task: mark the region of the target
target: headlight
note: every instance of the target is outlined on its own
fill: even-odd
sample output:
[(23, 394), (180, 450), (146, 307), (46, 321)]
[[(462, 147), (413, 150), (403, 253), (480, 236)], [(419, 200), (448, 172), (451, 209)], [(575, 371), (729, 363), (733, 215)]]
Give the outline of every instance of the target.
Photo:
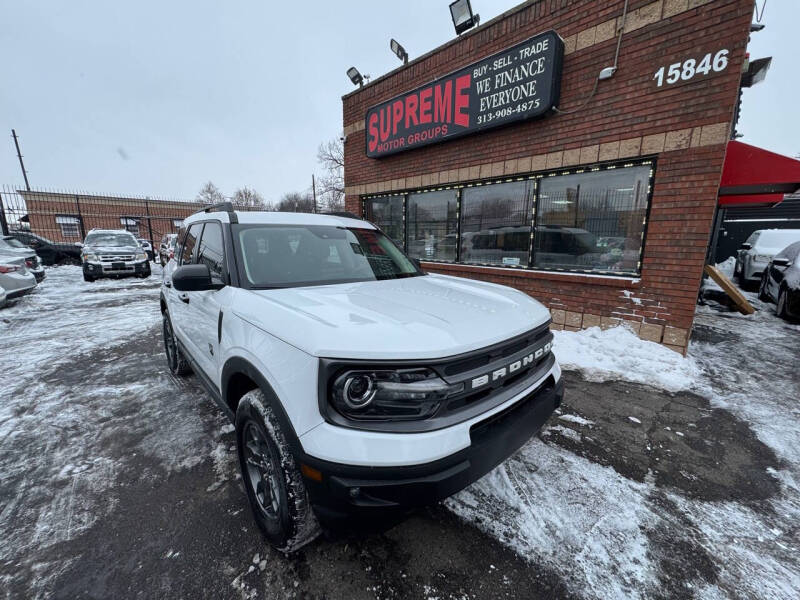
[(438, 409), (442, 401), (464, 390), (463, 384), (450, 385), (430, 369), (420, 368), (391, 370), (353, 370), (344, 372), (335, 379), (331, 391), (331, 401), (335, 409), (348, 418), (359, 420), (403, 420), (422, 419), (433, 415)]
[(147, 259), (147, 255), (143, 252), (139, 252), (141, 253), (137, 253), (135, 259), (141, 261), (141, 260), (145, 260)]
[(98, 258), (95, 254), (86, 252), (82, 256), (83, 260), (86, 262), (98, 262)]

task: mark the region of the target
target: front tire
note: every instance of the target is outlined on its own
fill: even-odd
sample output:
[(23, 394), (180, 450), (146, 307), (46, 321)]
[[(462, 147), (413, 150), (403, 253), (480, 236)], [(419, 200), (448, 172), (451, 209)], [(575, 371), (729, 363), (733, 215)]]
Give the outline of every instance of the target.
[(85, 273), (83, 275), (84, 282), (94, 282), (95, 280), (95, 278), (90, 276)]
[(767, 290), (768, 288), (768, 280), (769, 276), (766, 270), (762, 276), (758, 296), (759, 300), (766, 302), (770, 302), (771, 300)]
[(788, 304), (788, 290), (786, 287), (782, 287), (779, 292), (777, 302), (776, 313), (779, 318), (785, 319), (789, 318), (787, 306)]
[(287, 553), (295, 552), (315, 539), (320, 534), (320, 528), (312, 509), (302, 476), (278, 421), (271, 407), (260, 389), (255, 389), (245, 394), (240, 400), (236, 413), (236, 433), (238, 454), (242, 476), (254, 518), (267, 541), (278, 550)]
[(169, 368), (174, 375), (182, 377), (191, 373), (191, 368), (188, 361), (181, 351), (174, 334), (174, 332), (169, 315), (166, 311), (163, 315), (162, 328), (166, 355)]

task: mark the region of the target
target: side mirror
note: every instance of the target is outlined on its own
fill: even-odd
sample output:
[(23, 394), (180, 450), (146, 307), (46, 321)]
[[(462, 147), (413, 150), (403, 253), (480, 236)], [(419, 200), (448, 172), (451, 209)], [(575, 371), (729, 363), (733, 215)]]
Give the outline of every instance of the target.
[(790, 262), (788, 258), (774, 258), (772, 262), (773, 266), (780, 267), (785, 267), (789, 266)]
[(750, 250), (752, 247), (752, 245), (748, 243), (743, 243), (740, 247), (740, 249), (745, 250)]
[(172, 274), (172, 284), (174, 289), (183, 292), (200, 291), (217, 290), (222, 288), (225, 284), (213, 283), (208, 266), (204, 264), (192, 264), (177, 267)]

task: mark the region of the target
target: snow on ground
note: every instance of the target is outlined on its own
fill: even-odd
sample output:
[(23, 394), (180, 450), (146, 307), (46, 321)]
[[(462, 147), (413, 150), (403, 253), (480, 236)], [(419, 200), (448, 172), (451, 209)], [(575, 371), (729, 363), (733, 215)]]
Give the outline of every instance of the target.
[[(126, 473), (126, 464), (132, 456), (146, 457), (154, 469), (186, 469), (186, 455), (208, 457), (214, 438), (194, 407), (198, 399), (184, 397), (164, 366), (156, 372), (140, 367), (143, 358), (162, 351), (160, 347), (141, 347), (141, 333), (160, 326), (159, 298), (160, 266), (149, 279), (102, 280), (92, 283), (83, 282), (80, 267), (64, 266), (48, 269), (45, 281), (32, 293), (0, 311), (0, 386), (4, 400), (0, 405), (0, 547), (0, 590), (9, 572), (18, 571), (17, 577), (29, 577), (37, 594), (43, 594), (50, 578), (66, 566), (69, 558), (52, 565), (37, 557), (43, 549), (76, 537), (114, 508), (116, 497), (109, 492), (122, 474), (139, 478), (155, 476), (153, 472)], [(69, 375), (77, 360), (98, 379), (79, 379), (84, 375)], [(171, 397), (169, 404), (147, 399)]]
[[(646, 598), (665, 595), (664, 582), (678, 578), (676, 595), (703, 598), (737, 597), (792, 598), (800, 597), (800, 533), (800, 388), (797, 371), (800, 327), (776, 319), (773, 307), (748, 296), (759, 311), (749, 317), (699, 307), (695, 337), (687, 359), (659, 345), (640, 340), (625, 328), (556, 333), (555, 352), (565, 369), (576, 370), (590, 381), (628, 381), (660, 387), (672, 393), (688, 389), (744, 420), (782, 462), (767, 471), (778, 483), (781, 492), (756, 506), (732, 501), (703, 501), (658, 484), (653, 472), (639, 482), (570, 449), (599, 434), (603, 424), (563, 410), (544, 432), (503, 465), (446, 503), (449, 508), (527, 558), (558, 573), (576, 595), (591, 598)], [(0, 406), (0, 586), (10, 577), (31, 578), (33, 595), (46, 595), (47, 584), (72, 558), (42, 559), (43, 552), (77, 536), (112, 511), (120, 477), (154, 477), (157, 472), (188, 469), (210, 456), (217, 479), (211, 489), (238, 475), (228, 424), (200, 416), (195, 391), (170, 376), (165, 368), (141, 368), (142, 358), (162, 351), (160, 347), (142, 347), (143, 331), (153, 332), (161, 324), (157, 301), (160, 267), (151, 278), (83, 282), (78, 267), (48, 268), (48, 277), (35, 293), (0, 311), (0, 384), (5, 400)], [(699, 548), (697, 565), (678, 575), (668, 573), (671, 546)], [(92, 365), (97, 381), (69, 375), (76, 361)], [(134, 456), (147, 457), (147, 468), (132, 474), (127, 461)], [(641, 431), (641, 419), (623, 412), (620, 418)], [(710, 561), (714, 577), (702, 577), (703, 561)], [(147, 400), (169, 397), (169, 403)]]
[(580, 371), (587, 380), (594, 381), (617, 379), (653, 385), (671, 391), (690, 389), (695, 386), (700, 372), (693, 359), (686, 359), (679, 354), (659, 344), (642, 340), (627, 328), (622, 326), (605, 330), (595, 327), (576, 332), (554, 331), (555, 340), (554, 353), (563, 368)]
[(574, 332), (556, 332), (554, 351), (564, 368), (578, 371), (590, 381), (625, 380), (659, 387), (672, 392), (688, 389), (710, 400), (712, 406), (728, 409), (752, 426), (758, 438), (784, 460), (784, 469), (770, 473), (780, 482), (780, 493), (756, 508), (735, 502), (704, 502), (656, 486), (649, 476), (642, 484), (559, 446), (554, 432), (580, 444), (580, 432), (564, 435), (564, 420), (586, 426), (584, 417), (563, 415), (506, 463), (447, 502), (447, 506), (467, 520), (473, 522), (533, 562), (556, 569), (574, 592), (590, 598), (647, 598), (663, 595), (663, 565), (671, 559), (658, 553), (650, 540), (667, 537), (677, 546), (683, 542), (697, 545), (713, 557), (713, 585), (697, 573), (685, 572), (682, 595), (706, 598), (732, 597), (790, 599), (800, 597), (800, 532), (800, 386), (796, 364), (800, 355), (800, 327), (776, 319), (773, 306), (760, 303), (752, 293), (747, 295), (758, 311), (750, 317), (716, 311), (704, 306), (698, 309), (695, 339), (686, 358), (657, 344), (643, 341), (622, 327), (603, 331), (597, 328)]

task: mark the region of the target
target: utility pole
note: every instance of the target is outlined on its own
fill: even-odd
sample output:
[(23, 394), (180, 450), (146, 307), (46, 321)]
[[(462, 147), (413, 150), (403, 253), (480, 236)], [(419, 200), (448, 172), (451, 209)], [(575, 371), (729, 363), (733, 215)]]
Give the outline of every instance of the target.
[(17, 135), (14, 129), (12, 129), (12, 136), (14, 140), (18, 158), (24, 179), (27, 191), (30, 191), (30, 186), (28, 181), (27, 174), (24, 164), (22, 154), (21, 156), (20, 148)]
[(313, 213), (317, 213), (317, 201), (316, 194), (315, 181), (315, 177), (313, 173), (312, 175), (312, 184), (313, 206)]

